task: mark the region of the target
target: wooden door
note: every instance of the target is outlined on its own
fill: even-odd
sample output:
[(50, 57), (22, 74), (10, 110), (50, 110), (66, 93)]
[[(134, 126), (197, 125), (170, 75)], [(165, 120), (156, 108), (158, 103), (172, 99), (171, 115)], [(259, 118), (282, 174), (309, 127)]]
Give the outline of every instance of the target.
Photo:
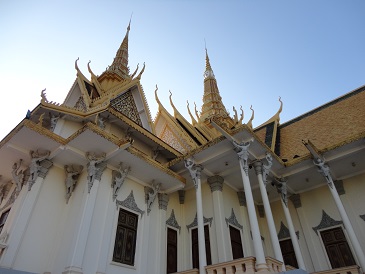
[(283, 257), (284, 263), (286, 265), (288, 265), (298, 268), (298, 265), (294, 250), (291, 239), (286, 239), (288, 240), (283, 240), (279, 242)]
[(341, 227), (334, 228), (320, 232), (327, 254), (331, 264), (332, 268), (338, 268), (348, 266), (355, 265), (356, 263), (353, 256), (345, 236)]
[[(195, 228), (191, 230), (192, 236), (192, 256), (193, 268), (198, 268), (199, 270), (199, 255), (198, 236), (198, 230), (199, 229)], [(207, 265), (211, 265), (211, 251), (210, 246), (209, 229), (208, 225), (204, 226), (205, 241), (206, 253), (206, 257)]]
[(239, 230), (231, 226), (229, 226), (231, 242), (231, 246), (232, 250), (233, 259), (243, 258), (244, 256), (242, 245), (241, 234)]
[(169, 228), (167, 230), (167, 273), (173, 273), (177, 272), (177, 231), (173, 229)]

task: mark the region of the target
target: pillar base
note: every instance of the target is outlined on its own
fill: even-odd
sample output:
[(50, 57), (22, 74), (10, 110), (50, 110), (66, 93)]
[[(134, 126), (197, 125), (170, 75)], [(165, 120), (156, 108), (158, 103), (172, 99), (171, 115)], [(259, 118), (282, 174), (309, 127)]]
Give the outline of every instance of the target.
[(256, 264), (256, 269), (257, 273), (263, 274), (267, 274), (270, 273), (269, 269), (266, 263), (262, 263), (260, 264)]

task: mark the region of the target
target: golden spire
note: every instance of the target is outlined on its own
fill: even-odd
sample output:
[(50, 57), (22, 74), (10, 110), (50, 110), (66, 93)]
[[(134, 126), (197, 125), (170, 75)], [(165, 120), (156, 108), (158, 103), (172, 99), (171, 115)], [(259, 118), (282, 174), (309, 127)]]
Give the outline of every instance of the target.
[(222, 101), (217, 84), (209, 59), (208, 53), (205, 47), (206, 55), (206, 67), (204, 75), (204, 89), (203, 102), (201, 114), (198, 121), (203, 122), (210, 120), (212, 118), (217, 118), (223, 124), (230, 128), (234, 125), (234, 121), (229, 115)]
[(125, 36), (118, 50), (111, 66), (109, 66), (108, 71), (116, 73), (120, 76), (125, 79), (125, 78), (129, 77), (128, 56), (128, 41), (129, 33), (130, 29), (131, 19), (130, 20), (127, 29), (126, 35)]

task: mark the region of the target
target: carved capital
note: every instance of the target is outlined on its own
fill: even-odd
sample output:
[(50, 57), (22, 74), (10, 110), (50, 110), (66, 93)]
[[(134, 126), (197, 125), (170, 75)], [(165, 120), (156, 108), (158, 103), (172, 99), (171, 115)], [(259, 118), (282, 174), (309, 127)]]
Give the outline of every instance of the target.
[(113, 189), (113, 195), (112, 197), (114, 201), (118, 195), (119, 191), (124, 183), (125, 180), (129, 173), (131, 169), (130, 167), (123, 167), (122, 161), (119, 165), (119, 166), (118, 170), (113, 170), (112, 173), (112, 185), (111, 185)]
[(243, 168), (247, 176), (248, 176), (248, 161), (249, 153), (248, 149), (250, 145), (251, 141), (240, 143), (233, 141), (232, 144), (233, 144), (235, 148), (234, 149), (237, 154), (239, 158), (242, 162), (243, 166)]
[(160, 188), (161, 183), (155, 183), (153, 181), (151, 187), (145, 187), (145, 193), (147, 208), (147, 215), (150, 213), (152, 205), (157, 195)]
[(98, 156), (94, 153), (87, 152), (85, 156), (88, 160), (87, 169), (88, 177), (87, 175), (88, 187), (88, 192), (89, 194), (95, 180), (96, 179), (100, 181), (102, 174), (105, 169), (107, 164), (104, 160), (105, 160), (106, 154), (104, 153)]
[(66, 176), (65, 180), (66, 190), (65, 199), (66, 197), (66, 203), (68, 203), (70, 196), (71, 198), (72, 193), (74, 190), (77, 183), (79, 176), (83, 169), (83, 166), (81, 165), (65, 165), (64, 168)]
[(185, 160), (185, 166), (189, 171), (193, 181), (194, 185), (196, 189), (198, 188), (198, 184), (201, 178), (201, 171), (203, 170), (203, 166), (198, 164), (195, 164), (195, 162), (193, 158), (188, 158), (190, 159)]
[(300, 208), (302, 206), (301, 201), (300, 194), (294, 194), (289, 197), (289, 198), (292, 202), (293, 203), (295, 208)]
[(237, 193), (237, 194), (240, 206), (244, 206), (248, 205), (246, 203), (246, 199), (244, 191), (240, 191), (238, 192)]
[(179, 202), (180, 204), (184, 204), (185, 200), (185, 190), (180, 190), (178, 191), (179, 197)]
[(46, 150), (48, 151), (41, 152), (38, 150), (36, 151), (30, 151), (31, 160), (27, 171), (29, 176), (27, 182), (28, 180), (28, 190), (30, 191), (33, 185), (38, 177), (45, 178), (50, 168), (53, 164), (50, 160), (46, 159), (50, 156), (50, 151)]
[(261, 174), (262, 176), (263, 169), (263, 165), (261, 161), (256, 161), (252, 163), (253, 166), (255, 170), (256, 174), (256, 175), (260, 175)]
[(328, 185), (332, 188), (333, 188), (333, 181), (330, 173), (330, 169), (328, 165), (321, 159), (320, 158), (316, 158), (313, 162), (317, 167), (319, 172), (324, 176), (326, 180)]
[(165, 210), (166, 212), (168, 204), (169, 200), (169, 196), (167, 194), (163, 193), (158, 193), (158, 197), (159, 209)]
[(281, 194), (281, 198), (284, 203), (286, 207), (288, 207), (287, 200), (288, 202), (287, 191), (287, 182), (285, 178), (280, 178), (276, 184), (277, 191)]
[(217, 191), (221, 191), (222, 193), (223, 188), (223, 184), (224, 180), (223, 177), (222, 177), (218, 175), (214, 175), (216, 176), (209, 177), (207, 180), (208, 183), (211, 189), (211, 192)]

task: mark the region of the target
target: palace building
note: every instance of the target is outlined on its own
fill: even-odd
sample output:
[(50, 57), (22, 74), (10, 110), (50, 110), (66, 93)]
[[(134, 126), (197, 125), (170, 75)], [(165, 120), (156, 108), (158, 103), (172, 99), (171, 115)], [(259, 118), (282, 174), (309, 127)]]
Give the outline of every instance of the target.
[(254, 111), (248, 120), (243, 120), (243, 111), (234, 109), (232, 117), (224, 106), (207, 51), (205, 60), (203, 100), (201, 110), (188, 108), (190, 119), (183, 117), (170, 98), (173, 113), (169, 113), (159, 100), (157, 86), (154, 95), (159, 106), (156, 118), (152, 119), (141, 81), (145, 67), (130, 71), (128, 64), (128, 41), (130, 25), (111, 65), (100, 75), (96, 75), (88, 63), (88, 76), (83, 74), (75, 61), (76, 79), (62, 104), (48, 100), (46, 92), (42, 90), (40, 104), (26, 116), (0, 143), (0, 273), (83, 274), (159, 274), (163, 273), (208, 274), (278, 273), (286, 271), (305, 273), (365, 273), (365, 85), (285, 123), (280, 123), (281, 100), (276, 114), (268, 114), (268, 121), (257, 127), (253, 127)]

